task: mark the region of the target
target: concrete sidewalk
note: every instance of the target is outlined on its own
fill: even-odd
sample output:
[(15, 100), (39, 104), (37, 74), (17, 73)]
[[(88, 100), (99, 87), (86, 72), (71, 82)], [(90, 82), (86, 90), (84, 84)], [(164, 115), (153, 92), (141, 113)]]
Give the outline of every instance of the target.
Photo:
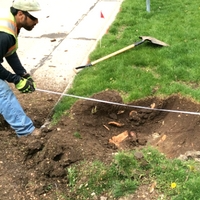
[[(69, 88), (76, 74), (73, 69), (78, 66), (86, 64), (90, 53), (95, 47), (98, 41), (106, 32), (110, 25), (114, 20), (120, 8), (120, 6), (123, 0), (87, 0), (83, 1), (77, 0), (58, 0), (56, 1), (40, 0), (43, 11), (38, 25), (30, 32), (23, 30), (20, 32), (19, 39), (19, 45), (18, 54), (22, 63), (27, 70), (32, 73), (33, 77), (37, 84), (37, 87), (41, 89), (54, 91), (58, 92), (62, 92)], [(12, 0), (0, 0), (1, 7), (10, 7)], [(4, 61), (3, 65), (9, 67)], [(101, 12), (104, 16), (104, 18), (101, 17)]]

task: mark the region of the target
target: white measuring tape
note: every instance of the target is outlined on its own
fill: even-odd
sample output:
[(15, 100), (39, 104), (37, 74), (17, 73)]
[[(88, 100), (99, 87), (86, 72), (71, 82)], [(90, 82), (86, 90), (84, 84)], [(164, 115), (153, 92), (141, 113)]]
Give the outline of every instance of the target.
[(130, 105), (114, 102), (113, 102), (102, 100), (91, 98), (84, 97), (70, 94), (66, 94), (52, 91), (40, 89), (36, 89), (36, 91), (44, 92), (45, 93), (56, 94), (58, 95), (71, 97), (80, 99), (92, 101), (97, 102), (109, 104), (121, 106), (128, 107), (136, 108), (141, 109), (153, 110), (166, 112), (177, 113), (187, 114), (196, 115), (200, 115), (200, 113), (198, 112), (191, 112), (187, 111), (175, 110), (162, 109), (146, 107), (140, 106)]

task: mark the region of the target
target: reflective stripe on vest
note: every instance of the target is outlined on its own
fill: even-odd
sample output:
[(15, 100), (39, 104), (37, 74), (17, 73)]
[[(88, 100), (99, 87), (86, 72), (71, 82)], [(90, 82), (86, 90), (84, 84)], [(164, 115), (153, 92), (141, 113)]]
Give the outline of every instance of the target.
[(10, 48), (9, 49), (5, 56), (5, 57), (9, 56), (15, 52), (17, 50), (18, 46), (17, 33), (17, 29), (15, 19), (13, 15), (11, 14), (13, 13), (9, 13), (5, 14), (4, 12), (0, 14), (0, 31), (13, 35), (16, 41), (15, 45), (14, 45)]

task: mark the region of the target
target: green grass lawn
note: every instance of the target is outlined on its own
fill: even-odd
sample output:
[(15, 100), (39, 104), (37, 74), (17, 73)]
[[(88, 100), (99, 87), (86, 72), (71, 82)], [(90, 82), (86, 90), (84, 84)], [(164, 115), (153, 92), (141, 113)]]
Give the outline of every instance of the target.
[[(150, 36), (160, 40), (170, 45), (169, 47), (161, 47), (148, 42), (101, 62), (91, 67), (86, 68), (79, 72), (75, 78), (72, 86), (67, 93), (87, 97), (95, 93), (108, 89), (114, 89), (120, 92), (123, 98), (124, 102), (128, 102), (149, 96), (166, 96), (178, 93), (185, 96), (190, 97), (198, 101), (200, 100), (199, 80), (200, 68), (199, 69), (200, 57), (200, 41), (199, 37), (200, 17), (200, 4), (197, 0), (193, 1), (185, 0), (171, 0), (166, 2), (157, 0), (151, 2), (151, 12), (146, 12), (146, 1), (142, 2), (137, 0), (126, 0), (121, 4), (121, 9), (112, 25), (111, 25), (108, 33), (104, 35), (101, 41), (101, 45), (98, 43), (96, 49), (90, 54), (90, 60), (94, 61), (116, 51), (136, 42), (140, 41), (139, 36)], [(57, 118), (78, 99), (65, 97), (56, 108), (56, 112), (53, 118)]]
[[(97, 161), (91, 163), (83, 162), (77, 166), (68, 169), (69, 183), (70, 191), (69, 196), (74, 196), (74, 199), (92, 199), (91, 194), (99, 196), (104, 193), (110, 199), (116, 199), (129, 194), (133, 194), (140, 185), (154, 186), (152, 188), (148, 187), (146, 192), (156, 189), (158, 191), (157, 200), (198, 200), (200, 196), (199, 183), (200, 185), (200, 174), (199, 165), (193, 161), (182, 161), (177, 159), (171, 160), (166, 159), (165, 156), (160, 154), (157, 150), (150, 148), (148, 148), (138, 151), (120, 152), (114, 156), (114, 160), (109, 166)], [(142, 158), (138, 159), (136, 155), (139, 153)]]

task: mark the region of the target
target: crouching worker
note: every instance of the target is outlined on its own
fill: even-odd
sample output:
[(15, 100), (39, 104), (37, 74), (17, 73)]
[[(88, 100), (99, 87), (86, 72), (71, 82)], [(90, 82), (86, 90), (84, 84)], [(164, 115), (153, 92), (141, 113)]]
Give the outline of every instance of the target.
[[(35, 84), (33, 80), (22, 65), (20, 61), (16, 52), (18, 46), (18, 42), (17, 38), (21, 28), (31, 31), (38, 22), (37, 14), (41, 9), (39, 3), (35, 0), (14, 0), (11, 9), (7, 11), (0, 12), (0, 113), (9, 124), (15, 131), (18, 137), (30, 135), (40, 135), (40, 129), (35, 128), (31, 119), (26, 115), (16, 97), (13, 92), (10, 88), (7, 82), (15, 84), (16, 89), (23, 93), (30, 93), (35, 91)], [(5, 69), (2, 64), (4, 57), (14, 72), (11, 72)]]

